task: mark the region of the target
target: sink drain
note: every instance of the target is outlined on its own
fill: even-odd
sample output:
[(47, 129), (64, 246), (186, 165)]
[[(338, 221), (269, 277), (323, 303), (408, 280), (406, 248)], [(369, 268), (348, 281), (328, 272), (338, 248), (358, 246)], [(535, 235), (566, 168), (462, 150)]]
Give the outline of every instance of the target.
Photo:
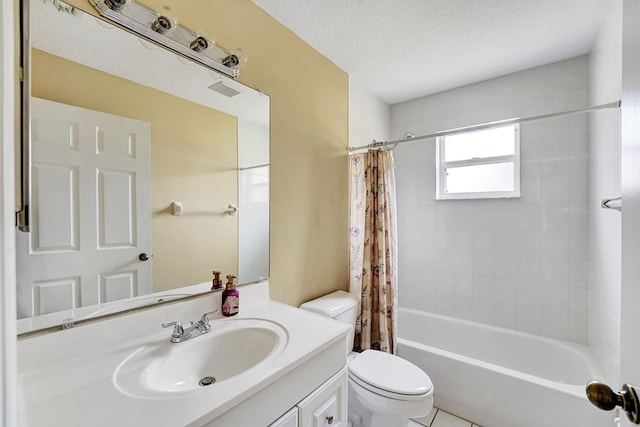
[(216, 379), (214, 377), (208, 376), (203, 378), (199, 381), (199, 385), (205, 387), (203, 386), (208, 386), (214, 383), (215, 383)]

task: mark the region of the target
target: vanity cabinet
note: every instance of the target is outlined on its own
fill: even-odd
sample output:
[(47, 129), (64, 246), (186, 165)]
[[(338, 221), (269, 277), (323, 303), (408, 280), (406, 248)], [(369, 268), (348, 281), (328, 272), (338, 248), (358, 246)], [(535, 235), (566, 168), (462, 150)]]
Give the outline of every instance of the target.
[(298, 420), (298, 408), (294, 407), (284, 415), (277, 420), (273, 423), (268, 426), (270, 427), (299, 427)]
[(347, 373), (346, 369), (342, 369), (339, 373), (326, 382), (303, 400), (297, 405), (299, 414), (299, 427), (318, 427), (322, 426), (341, 427), (347, 427)]
[(346, 368), (342, 370), (324, 383), (301, 401), (293, 408), (268, 427), (323, 427), (327, 426), (336, 427), (347, 427), (347, 375)]

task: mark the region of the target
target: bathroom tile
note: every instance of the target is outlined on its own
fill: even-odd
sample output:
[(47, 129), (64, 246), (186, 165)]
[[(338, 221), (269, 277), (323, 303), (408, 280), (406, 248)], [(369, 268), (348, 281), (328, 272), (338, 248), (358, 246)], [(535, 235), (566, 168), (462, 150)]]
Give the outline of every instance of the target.
[(541, 306), (546, 310), (567, 313), (569, 308), (569, 290), (567, 286), (549, 285), (543, 285), (542, 291)]
[[(425, 205), (420, 207), (418, 211), (419, 221), (419, 225), (424, 226), (435, 227), (435, 209), (434, 205)], [(415, 209), (412, 211), (416, 211)]]
[(517, 303), (517, 281), (514, 279), (510, 279), (506, 278), (496, 277), (494, 281), (494, 298), (496, 302), (515, 304)]
[(569, 287), (569, 310), (570, 314), (575, 313), (584, 314), (588, 314), (589, 308), (589, 290), (585, 288), (579, 287)]
[(529, 333), (540, 334), (540, 329), (541, 315), (539, 309), (518, 306), (518, 330)]
[(448, 249), (453, 248), (453, 227), (435, 227), (435, 246), (439, 249)]
[(415, 290), (406, 288), (402, 283), (399, 284), (398, 299), (398, 304), (403, 307), (418, 309), (419, 307), (418, 302), (420, 297), (420, 293)]
[(472, 228), (469, 224), (465, 226), (455, 226), (451, 232), (452, 234), (452, 247), (457, 251), (471, 251), (473, 247), (473, 241)]
[(569, 255), (571, 258), (582, 259), (589, 259), (589, 247), (588, 232), (585, 230), (569, 230)]
[(547, 228), (566, 229), (568, 228), (568, 201), (551, 201), (543, 203), (543, 227)]
[(459, 228), (466, 228), (471, 227), (473, 220), (473, 201), (463, 201), (455, 204), (453, 212), (453, 221), (454, 227)]
[(424, 292), (419, 296), (418, 303), (418, 309), (429, 312), (436, 312), (437, 308), (437, 302), (438, 296), (436, 293), (428, 292)]
[[(402, 225), (409, 227), (418, 227), (422, 225), (420, 219), (420, 209), (403, 209), (399, 210), (402, 214), (398, 215), (402, 220)], [(434, 225), (432, 224), (423, 224), (426, 225)]]
[(589, 155), (584, 153), (579, 153), (575, 154), (569, 155), (567, 169), (570, 173), (581, 174), (589, 174)]
[(440, 314), (451, 317), (455, 316), (455, 312), (454, 295), (438, 295), (436, 302), (436, 306), (435, 313)]
[(578, 202), (573, 202), (573, 201), (569, 203), (569, 230), (588, 230), (589, 224), (589, 219), (588, 202), (584, 201)]
[(569, 181), (569, 202), (587, 202), (589, 198), (588, 177), (587, 173), (581, 173), (577, 174), (576, 173), (568, 175)]
[(413, 420), (416, 424), (413, 425), (424, 426), (429, 427), (433, 421), (434, 417), (435, 417), (438, 410), (435, 406), (427, 416), (413, 419)]
[(568, 322), (569, 320), (568, 329), (568, 339), (573, 342), (586, 345), (588, 344), (588, 314), (583, 314), (572, 312), (570, 312)]
[(569, 201), (569, 177), (565, 174), (559, 174), (555, 175), (548, 175), (543, 178), (543, 193), (542, 198), (544, 203), (565, 202)]
[(472, 230), (472, 237), (473, 241), (472, 246), (473, 251), (488, 251), (493, 250), (494, 230), (490, 228), (486, 227), (478, 227), (474, 226)]
[(473, 299), (469, 297), (454, 295), (454, 304), (455, 304), (453, 316), (459, 319), (473, 321)]
[(416, 247), (405, 245), (399, 245), (398, 250), (398, 256), (399, 264), (403, 266), (414, 267), (420, 267), (433, 264), (434, 260), (430, 255), (431, 255), (429, 248), (421, 247)]
[(494, 252), (473, 252), (473, 275), (493, 275), (495, 266), (494, 261)]
[(454, 257), (454, 272), (459, 273), (472, 273), (473, 269), (473, 253), (470, 251), (456, 251)]
[(404, 226), (398, 229), (398, 243), (404, 245), (411, 247), (425, 247), (433, 244), (435, 232), (433, 227)]
[(522, 282), (517, 284), (517, 303), (518, 307), (525, 307), (537, 309), (540, 309), (542, 304), (542, 298), (543, 290), (542, 285), (536, 283), (532, 283)]
[(545, 256), (564, 257), (569, 257), (569, 232), (565, 229), (558, 229), (546, 228), (543, 233), (543, 252)]
[(439, 410), (436, 415), (431, 426), (432, 427), (471, 427), (471, 422), (464, 420), (446, 412), (441, 410)]
[(445, 295), (453, 295), (454, 285), (454, 276), (453, 271), (449, 270), (450, 271), (442, 270), (438, 270), (433, 272), (433, 276), (435, 281), (435, 289), (437, 293)]
[(435, 223), (437, 227), (443, 227), (447, 228), (454, 227), (454, 206), (445, 202), (442, 202), (435, 205)]
[(490, 276), (485, 276), (473, 275), (473, 296), (474, 300), (494, 300), (494, 277)]
[(542, 177), (537, 174), (531, 173), (528, 171), (534, 168), (528, 167), (532, 162), (523, 162), (521, 165), (521, 181), (520, 185), (521, 195), (520, 201), (525, 202), (540, 202), (542, 199)]
[(562, 257), (545, 257), (543, 260), (543, 275), (544, 283), (550, 285), (568, 285), (569, 281), (569, 259)]
[(423, 275), (421, 269), (418, 267), (408, 267), (400, 266), (399, 285), (400, 289), (416, 289), (422, 288)]
[(566, 340), (568, 335), (568, 312), (545, 311), (547, 310), (541, 312), (541, 335), (553, 338)]
[(436, 250), (434, 258), (435, 262), (434, 267), (433, 265), (434, 270), (452, 272), (454, 271), (454, 260), (456, 256), (455, 251), (449, 248), (436, 248)]
[(569, 259), (569, 285), (574, 286), (586, 288), (588, 287), (589, 277), (589, 264), (588, 260), (584, 259)]
[(494, 302), (491, 300), (481, 300), (473, 299), (473, 321), (486, 324), (494, 324)]
[(497, 277), (521, 279), (525, 279), (531, 281), (538, 281), (542, 279), (542, 257), (538, 255), (515, 254), (511, 253), (505, 253), (495, 257), (495, 276)]
[(517, 306), (514, 304), (503, 303), (499, 302), (494, 302), (494, 324), (501, 327), (514, 329), (517, 328)]
[(540, 229), (542, 226), (542, 203), (523, 203), (519, 200), (514, 202), (511, 206), (511, 211), (510, 213), (513, 221), (510, 225), (515, 228)]
[(469, 297), (473, 297), (473, 276), (470, 274), (460, 273), (454, 272), (454, 294), (460, 296)]
[(433, 204), (433, 197), (432, 193), (425, 191), (424, 185), (418, 184), (412, 184), (406, 186), (406, 193), (404, 193), (407, 203), (411, 206), (420, 206), (424, 205)]

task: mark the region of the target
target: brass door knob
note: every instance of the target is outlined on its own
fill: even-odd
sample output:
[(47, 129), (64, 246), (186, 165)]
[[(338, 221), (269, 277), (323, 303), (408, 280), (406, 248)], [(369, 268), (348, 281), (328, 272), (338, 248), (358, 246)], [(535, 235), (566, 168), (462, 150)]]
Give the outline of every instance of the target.
[(149, 255), (146, 253), (140, 253), (138, 257), (140, 261), (148, 261), (149, 259)]
[(629, 420), (636, 424), (640, 424), (640, 401), (634, 387), (629, 384), (624, 384), (621, 391), (618, 393), (614, 392), (608, 385), (595, 381), (590, 381), (586, 387), (586, 394), (591, 403), (603, 410), (613, 410), (616, 406), (620, 406), (626, 413)]

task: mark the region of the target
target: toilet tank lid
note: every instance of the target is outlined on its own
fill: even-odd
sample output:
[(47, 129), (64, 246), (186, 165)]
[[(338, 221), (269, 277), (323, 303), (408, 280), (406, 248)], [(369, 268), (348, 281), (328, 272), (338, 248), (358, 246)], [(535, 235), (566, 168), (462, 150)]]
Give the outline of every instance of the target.
[(355, 307), (359, 304), (359, 300), (356, 296), (344, 291), (336, 291), (331, 293), (304, 303), (299, 308), (329, 317), (334, 318)]

